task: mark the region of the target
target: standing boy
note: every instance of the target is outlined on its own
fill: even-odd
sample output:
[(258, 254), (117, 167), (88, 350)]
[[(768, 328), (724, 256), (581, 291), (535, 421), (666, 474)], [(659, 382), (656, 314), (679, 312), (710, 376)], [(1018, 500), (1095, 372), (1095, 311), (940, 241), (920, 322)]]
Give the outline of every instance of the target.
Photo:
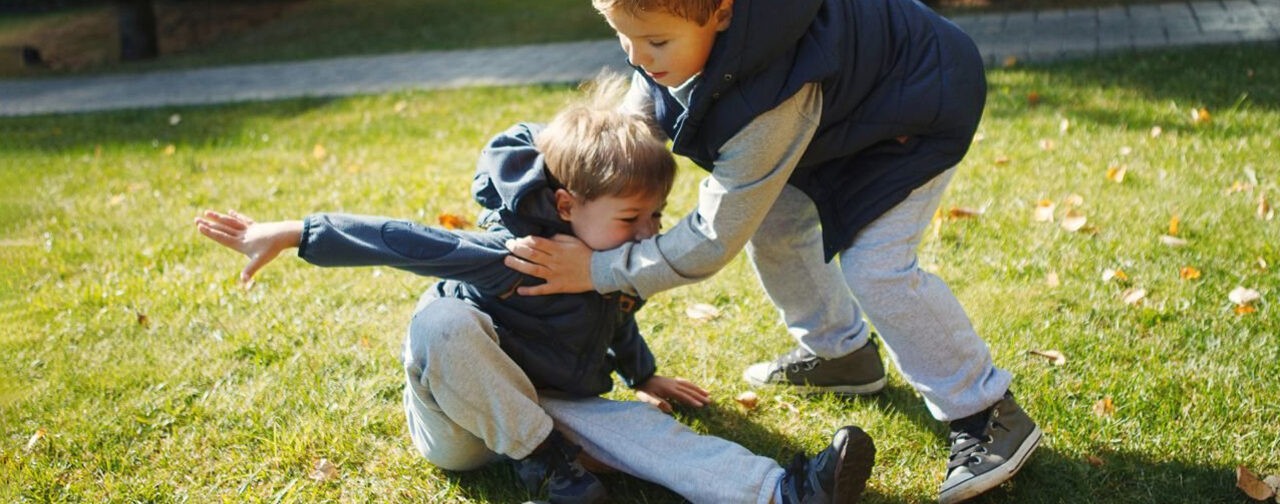
[(988, 348), (945, 283), (917, 265), (917, 248), (950, 178), (969, 147), (986, 101), (984, 68), (974, 43), (954, 25), (914, 0), (592, 0), (614, 30), (636, 71), (627, 105), (648, 111), (672, 140), (672, 149), (711, 172), (700, 187), (698, 208), (664, 235), (596, 252), (571, 241), (529, 237), (510, 244), (509, 266), (547, 280), (547, 284), (519, 288), (521, 294), (619, 290), (643, 296), (710, 277), (744, 248), (798, 347), (771, 361), (749, 366), (743, 377), (753, 385), (776, 384), (809, 390), (869, 395), (885, 386), (884, 371), (866, 319), (872, 323), (904, 377), (923, 397), (934, 418), (951, 423), (951, 452), (939, 496), (943, 504), (967, 499), (1009, 480), (1036, 447), (1042, 433), (1009, 393), (1011, 374), (994, 366)]
[[(668, 415), (671, 400), (698, 407), (710, 401), (707, 392), (687, 381), (660, 376), (633, 317), (644, 300), (621, 292), (528, 297), (513, 295), (517, 287), (536, 280), (503, 266), (504, 242), (516, 236), (570, 233), (591, 247), (606, 249), (655, 235), (675, 173), (675, 161), (644, 118), (617, 110), (604, 83), (593, 99), (567, 108), (547, 127), (520, 124), (495, 138), (482, 154), (472, 190), (485, 209), (486, 232), (454, 232), (381, 218), (317, 213), (302, 221), (257, 223), (237, 214), (207, 213), (196, 221), (202, 234), (251, 258), (241, 277), (247, 279), (283, 251), (297, 246), (299, 256), (317, 266), (387, 266), (444, 278), (424, 295), (414, 316), (404, 348), (406, 418), (413, 443), (426, 458), (443, 469), (468, 470), (505, 458), (514, 459), (519, 478), (532, 491), (544, 486), (553, 503), (595, 503), (605, 499), (604, 487), (576, 461), (579, 447), (608, 466), (665, 486), (696, 502), (854, 503), (859, 499), (874, 462), (872, 439), (855, 426), (837, 430), (829, 447), (811, 459), (800, 457), (787, 469), (728, 440), (697, 434)], [(612, 388), (614, 371), (647, 403), (612, 401), (597, 397)]]

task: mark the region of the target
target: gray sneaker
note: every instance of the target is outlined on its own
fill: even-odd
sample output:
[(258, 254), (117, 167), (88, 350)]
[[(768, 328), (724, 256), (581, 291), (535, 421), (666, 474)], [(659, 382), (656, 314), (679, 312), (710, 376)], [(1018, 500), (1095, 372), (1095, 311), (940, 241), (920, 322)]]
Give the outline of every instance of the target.
[(1019, 407), (1011, 393), (1006, 392), (1003, 398), (990, 408), (976, 415), (950, 423), (952, 431), (949, 437), (952, 444), (946, 479), (942, 484), (939, 497), (940, 504), (951, 504), (971, 498), (999, 485), (1013, 477), (1037, 446), (1042, 436), (1042, 432), (1028, 415)]
[(742, 377), (753, 386), (778, 385), (791, 385), (801, 393), (829, 393), (863, 395), (873, 394), (882, 390), (887, 381), (883, 364), (878, 353), (878, 346), (873, 339), (869, 339), (866, 345), (850, 354), (832, 359), (823, 359), (802, 348), (797, 348), (773, 361), (753, 364), (746, 369)]
[(566, 439), (558, 431), (552, 430), (544, 444), (539, 450), (522, 459), (513, 460), (512, 462), (521, 483), (527, 491), (535, 493), (545, 489), (550, 504), (597, 504), (605, 501), (607, 496), (604, 486), (593, 474), (585, 470), (577, 460), (581, 448)]
[(836, 431), (829, 446), (809, 460), (798, 454), (780, 481), (781, 504), (856, 504), (860, 500), (873, 468), (876, 450), (872, 439), (861, 429), (855, 426), (846, 426)]

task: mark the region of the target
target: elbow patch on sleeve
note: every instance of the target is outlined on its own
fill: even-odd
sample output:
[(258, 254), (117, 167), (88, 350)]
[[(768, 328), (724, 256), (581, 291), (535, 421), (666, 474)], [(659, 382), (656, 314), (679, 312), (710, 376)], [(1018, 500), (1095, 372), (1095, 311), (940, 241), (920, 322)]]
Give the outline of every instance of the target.
[(440, 258), (456, 250), (459, 245), (459, 239), (454, 235), (445, 231), (399, 221), (385, 223), (382, 229), (382, 237), (387, 246), (398, 254), (417, 260), (430, 260)]

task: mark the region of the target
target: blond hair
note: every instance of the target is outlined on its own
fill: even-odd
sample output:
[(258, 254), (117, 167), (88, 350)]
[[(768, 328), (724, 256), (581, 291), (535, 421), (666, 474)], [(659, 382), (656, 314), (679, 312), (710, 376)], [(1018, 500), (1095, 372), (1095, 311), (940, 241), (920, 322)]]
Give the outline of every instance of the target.
[(535, 145), (543, 155), (549, 172), (554, 179), (576, 197), (589, 201), (605, 196), (626, 197), (636, 195), (667, 196), (674, 183), (676, 164), (664, 141), (656, 135), (653, 123), (647, 117), (620, 109), (618, 105), (627, 85), (626, 78), (615, 74), (603, 74), (584, 86), (585, 96), (566, 107), (535, 137)]
[(648, 12), (661, 12), (692, 21), (700, 25), (705, 25), (719, 9), (722, 4), (722, 0), (592, 0), (593, 6), (602, 13), (617, 9), (632, 15)]

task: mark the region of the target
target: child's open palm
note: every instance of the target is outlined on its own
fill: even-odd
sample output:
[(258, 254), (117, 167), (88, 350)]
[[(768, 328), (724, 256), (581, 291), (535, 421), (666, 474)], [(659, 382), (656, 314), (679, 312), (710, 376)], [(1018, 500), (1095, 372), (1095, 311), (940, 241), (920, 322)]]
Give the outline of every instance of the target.
[(200, 233), (220, 244), (243, 254), (249, 258), (249, 264), (241, 271), (240, 282), (247, 282), (264, 266), (273, 260), (284, 250), (298, 246), (300, 242), (302, 225), (300, 221), (284, 221), (257, 223), (251, 218), (230, 210), (226, 215), (213, 211), (205, 211), (203, 215), (196, 218), (195, 223)]

